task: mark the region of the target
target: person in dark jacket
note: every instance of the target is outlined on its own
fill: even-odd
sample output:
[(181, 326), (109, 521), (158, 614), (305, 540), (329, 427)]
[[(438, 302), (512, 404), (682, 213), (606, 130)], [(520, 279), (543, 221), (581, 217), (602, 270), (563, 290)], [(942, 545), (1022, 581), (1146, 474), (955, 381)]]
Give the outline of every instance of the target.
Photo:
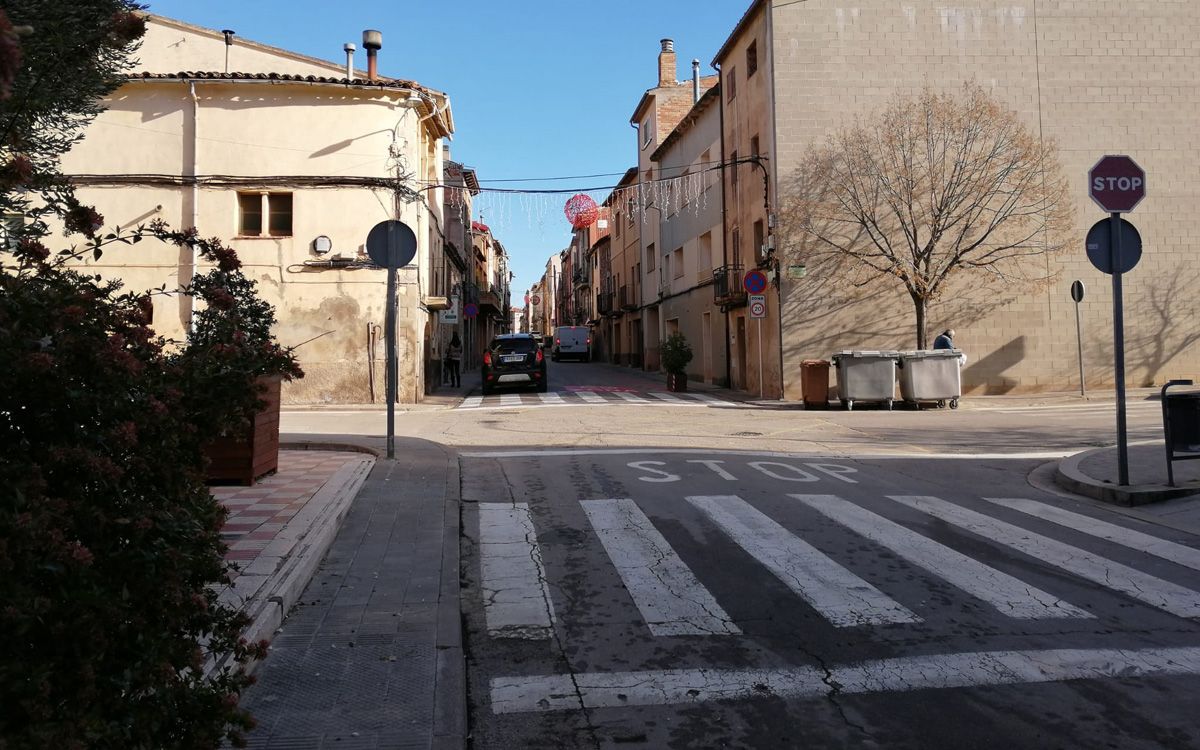
[(451, 387), (457, 388), (461, 386), (460, 373), (460, 361), (463, 355), (463, 349), (462, 344), (457, 332), (455, 332), (452, 337), (446, 355), (446, 361), (449, 371), (451, 383)]
[(955, 348), (953, 341), (955, 334), (954, 329), (947, 329), (934, 339), (933, 350), (947, 350)]

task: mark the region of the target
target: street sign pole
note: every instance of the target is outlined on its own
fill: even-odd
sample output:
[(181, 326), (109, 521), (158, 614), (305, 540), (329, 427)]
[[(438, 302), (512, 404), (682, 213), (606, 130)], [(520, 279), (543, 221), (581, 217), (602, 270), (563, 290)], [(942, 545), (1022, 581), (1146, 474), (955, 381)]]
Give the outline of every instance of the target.
[(397, 270), (395, 265), (389, 264), (387, 270), (387, 298), (385, 322), (386, 352), (386, 387), (388, 408), (387, 409), (387, 459), (395, 459), (395, 405), (398, 387), (398, 367), (396, 347), (396, 292)]
[(1077, 347), (1079, 371), (1081, 397), (1086, 397), (1086, 387), (1083, 360), (1082, 347), (1082, 330), (1080, 310), (1080, 302), (1082, 301), (1084, 290), (1082, 282), (1076, 280), (1072, 287), (1072, 294), (1075, 304), (1075, 312), (1077, 332)]
[(1111, 236), (1113, 304), (1115, 386), (1117, 406), (1118, 468), (1119, 486), (1128, 486), (1129, 482), (1125, 381), (1125, 366), (1123, 322), (1122, 257), (1122, 239), (1121, 214), (1114, 211), (1111, 215)]
[(760, 390), (760, 400), (765, 398), (765, 374), (763, 370), (763, 347), (762, 320), (760, 316), (757, 323), (758, 351), (758, 366)]

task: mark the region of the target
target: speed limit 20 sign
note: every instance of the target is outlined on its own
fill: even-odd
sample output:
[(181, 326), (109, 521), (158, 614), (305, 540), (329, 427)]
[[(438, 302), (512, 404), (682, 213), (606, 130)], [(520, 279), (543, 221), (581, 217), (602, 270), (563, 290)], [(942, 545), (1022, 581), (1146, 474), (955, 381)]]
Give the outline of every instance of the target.
[(749, 304), (750, 319), (762, 319), (766, 318), (766, 295), (750, 295), (748, 300)]

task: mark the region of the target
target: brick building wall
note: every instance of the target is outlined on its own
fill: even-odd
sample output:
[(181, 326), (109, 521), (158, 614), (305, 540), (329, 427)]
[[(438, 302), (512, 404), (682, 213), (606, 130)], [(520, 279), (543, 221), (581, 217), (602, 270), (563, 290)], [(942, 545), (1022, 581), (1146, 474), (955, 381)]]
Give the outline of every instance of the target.
[[(811, 146), (849, 123), (856, 114), (878, 110), (894, 92), (916, 93), (925, 84), (950, 90), (973, 78), (1017, 111), (1034, 132), (1056, 140), (1077, 208), (1078, 239), (1046, 266), (1058, 279), (1040, 289), (989, 287), (964, 279), (930, 309), (930, 332), (953, 326), (971, 361), (963, 372), (966, 389), (995, 393), (1078, 388), (1073, 304), (1067, 291), (1073, 279), (1084, 280), (1089, 293), (1082, 307), (1088, 384), (1112, 383), (1111, 279), (1089, 266), (1081, 239), (1087, 228), (1105, 215), (1087, 196), (1086, 171), (1105, 153), (1130, 154), (1148, 173), (1148, 197), (1129, 218), (1139, 227), (1145, 244), (1142, 262), (1125, 280), (1128, 384), (1135, 387), (1200, 374), (1200, 304), (1194, 291), (1200, 278), (1186, 220), (1196, 203), (1196, 180), (1200, 170), (1200, 45), (1200, 3), (1187, 0), (958, 0), (952, 5), (930, 0), (866, 3), (851, 7), (835, 0), (783, 4), (768, 0), (772, 13), (742, 31), (770, 37), (774, 113), (776, 205), (786, 204), (788, 180)], [(804, 279), (782, 281), (785, 395), (800, 398), (798, 362), (846, 348), (912, 348), (915, 342), (911, 301), (896, 289), (874, 288), (866, 299), (857, 299), (811, 264)], [(782, 214), (777, 241), (786, 247), (795, 240)]]

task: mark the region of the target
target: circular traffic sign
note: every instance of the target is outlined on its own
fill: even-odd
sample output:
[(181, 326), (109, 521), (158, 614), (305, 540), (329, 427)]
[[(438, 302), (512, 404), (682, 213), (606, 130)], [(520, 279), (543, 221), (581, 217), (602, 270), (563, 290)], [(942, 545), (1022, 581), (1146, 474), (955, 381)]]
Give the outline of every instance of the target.
[(756, 301), (750, 305), (750, 313), (752, 318), (765, 318), (766, 314), (766, 306), (764, 302), (760, 301)]
[(536, 294), (531, 297), (531, 303), (534, 305), (539, 305), (541, 302), (541, 296)]
[(478, 312), (478, 306), (474, 303), (466, 303), (463, 308), (463, 315), (467, 318), (473, 318), (477, 316)]
[(417, 252), (417, 239), (412, 229), (399, 220), (385, 220), (377, 224), (370, 230), (366, 242), (367, 254), (376, 265), (387, 268), (398, 268), (406, 265), (412, 261)]
[(1089, 173), (1089, 193), (1093, 200), (1105, 210), (1111, 213), (1130, 212), (1146, 195), (1146, 175), (1143, 169), (1127, 155), (1108, 155), (1099, 160)]
[(1072, 283), (1070, 291), (1071, 296), (1074, 302), (1079, 303), (1084, 299), (1085, 292), (1085, 288), (1082, 281), (1077, 280)]
[[(1103, 219), (1095, 224), (1088, 233), (1086, 240), (1086, 249), (1089, 260), (1098, 270), (1109, 274), (1113, 274), (1111, 231), (1112, 219)], [(1121, 218), (1121, 251), (1118, 264), (1120, 273), (1128, 273), (1138, 264), (1142, 254), (1142, 241), (1137, 229), (1129, 222)]]
[(767, 283), (767, 279), (765, 274), (758, 270), (751, 270), (745, 274), (743, 281), (743, 285), (746, 292), (750, 294), (760, 294), (766, 289)]

